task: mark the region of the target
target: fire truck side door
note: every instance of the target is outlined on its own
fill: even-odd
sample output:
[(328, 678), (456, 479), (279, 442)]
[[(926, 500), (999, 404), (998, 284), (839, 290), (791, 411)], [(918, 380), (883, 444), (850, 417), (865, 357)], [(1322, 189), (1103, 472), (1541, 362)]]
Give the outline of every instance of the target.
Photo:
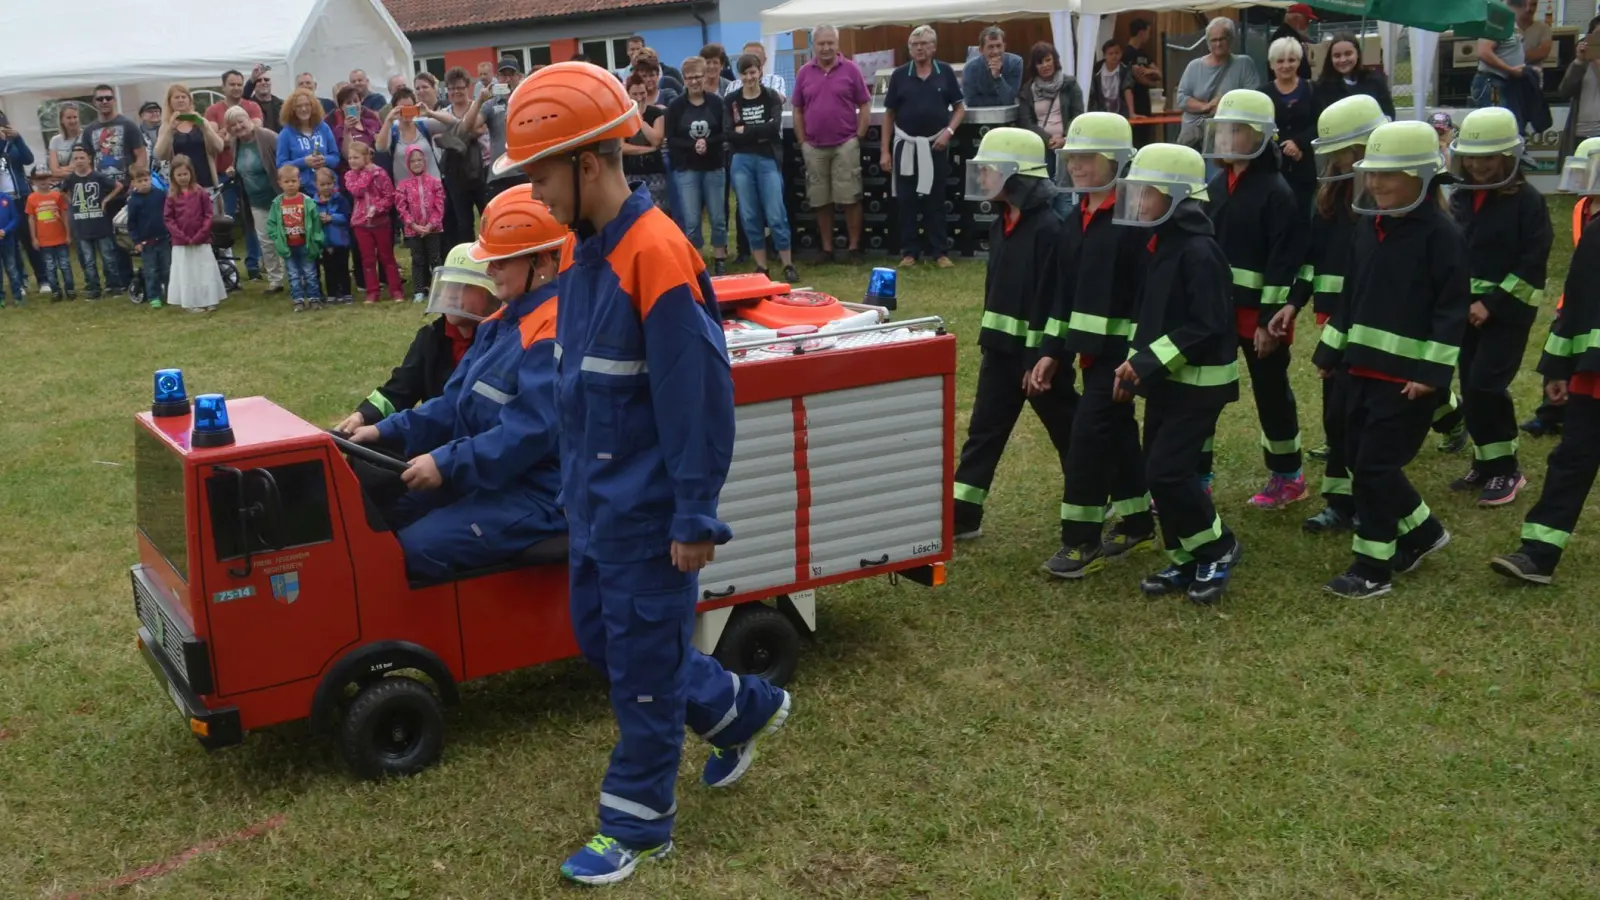
[(318, 449), (244, 460), (202, 470), (207, 526), (202, 529), (204, 603), (209, 620), (213, 662), (219, 695), (226, 696), (316, 677), (341, 650), (357, 640), (359, 633), (354, 587), (354, 572), (341, 517), (328, 500), (334, 495), (325, 451)]

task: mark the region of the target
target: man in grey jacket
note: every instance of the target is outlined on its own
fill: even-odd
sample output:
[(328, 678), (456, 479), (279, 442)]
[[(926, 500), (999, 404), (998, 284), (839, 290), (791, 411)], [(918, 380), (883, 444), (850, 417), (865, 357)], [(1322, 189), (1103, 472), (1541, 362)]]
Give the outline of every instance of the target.
[(1015, 104), (1023, 74), (1023, 61), (1020, 56), (1006, 51), (1004, 31), (997, 26), (988, 26), (980, 35), (980, 56), (969, 60), (963, 69), (962, 92), (969, 107), (1007, 107)]

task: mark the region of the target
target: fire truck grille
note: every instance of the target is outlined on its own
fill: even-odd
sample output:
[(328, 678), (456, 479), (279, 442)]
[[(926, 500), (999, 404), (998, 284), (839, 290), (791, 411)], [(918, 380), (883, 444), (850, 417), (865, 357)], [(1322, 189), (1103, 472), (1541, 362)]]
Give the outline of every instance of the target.
[(172, 669), (187, 679), (190, 673), (182, 651), (187, 632), (165, 608), (135, 572), (132, 578), (136, 611), (140, 623), (156, 642), (156, 649), (171, 665)]

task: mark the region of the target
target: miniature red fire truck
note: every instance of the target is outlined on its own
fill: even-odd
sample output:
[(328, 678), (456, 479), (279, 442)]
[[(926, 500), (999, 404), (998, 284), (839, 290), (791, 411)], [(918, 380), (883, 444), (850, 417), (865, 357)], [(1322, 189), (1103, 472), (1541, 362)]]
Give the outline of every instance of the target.
[[(131, 568), (139, 649), (200, 743), (209, 749), (239, 743), (250, 730), (305, 718), (337, 738), (346, 761), (363, 777), (416, 773), (437, 759), (443, 744), (442, 706), (456, 702), (461, 682), (577, 655), (569, 614), (566, 538), (530, 547), (515, 561), (434, 584), (408, 580), (399, 543), (365, 495), (344, 454), (363, 451), (262, 397), (186, 396), (180, 372), (163, 369), (156, 377), (156, 404), (135, 420), (138, 563)], [(942, 584), (951, 541), (955, 345), (935, 318), (742, 341), (730, 332), (737, 406), (735, 455), (719, 508), (735, 535), (701, 574), (695, 645), (736, 672), (756, 672), (783, 684), (794, 670), (802, 632), (814, 632), (816, 588), (871, 576), (897, 574), (926, 585)]]

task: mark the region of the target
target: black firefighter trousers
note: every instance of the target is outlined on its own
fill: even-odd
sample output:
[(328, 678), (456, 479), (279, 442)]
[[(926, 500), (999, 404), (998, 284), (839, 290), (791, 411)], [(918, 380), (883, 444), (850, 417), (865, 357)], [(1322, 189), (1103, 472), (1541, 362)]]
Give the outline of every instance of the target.
[(1025, 405), (1031, 405), (1056, 449), (1065, 482), (1072, 425), (1078, 398), (1073, 386), (1074, 376), (1070, 365), (1059, 366), (1049, 391), (1030, 397), (1024, 387), (1024, 377), (1032, 369), (1032, 356), (983, 349), (974, 402), (969, 422), (968, 437), (962, 449), (955, 476), (955, 533), (960, 534), (980, 527), (984, 504), (1002, 454)]
[(1388, 582), (1392, 574), (1396, 552), (1402, 541), (1411, 550), (1433, 545), (1444, 529), (1407, 479), (1404, 468), (1415, 458), (1430, 430), (1434, 411), (1441, 399), (1439, 390), (1412, 401), (1402, 393), (1402, 383), (1340, 373), (1345, 379), (1346, 415), (1344, 425), (1346, 459), (1352, 473), (1353, 496), (1357, 521), (1352, 547), (1356, 559), (1351, 570), (1368, 580)]
[(1459, 370), (1462, 392), (1462, 408), (1468, 432), (1473, 442), (1474, 469), (1487, 477), (1510, 475), (1518, 470), (1518, 423), (1509, 387), (1521, 366), (1531, 326), (1492, 317), (1479, 326), (1466, 328), (1460, 345)]
[(1119, 358), (1096, 358), (1088, 368), (1082, 369), (1083, 387), (1071, 429), (1074, 437), (1066, 459), (1062, 533), (1063, 547), (1097, 546), (1101, 544), (1107, 498), (1122, 521), (1122, 530), (1130, 536), (1152, 535), (1154, 528), (1145, 481), (1138, 429), (1133, 402), (1115, 402), (1112, 395)]
[(1216, 562), (1231, 554), (1237, 543), (1229, 530), (1224, 526), (1200, 480), (1194, 476), (1203, 447), (1212, 436), (1225, 402), (1200, 400), (1163, 383), (1150, 389), (1144, 408), (1144, 438), (1146, 477), (1152, 499), (1159, 509), (1163, 546), (1173, 563), (1180, 566), (1198, 562)]
[(1289, 475), (1302, 471), (1302, 446), (1295, 398), (1288, 375), (1291, 358), (1290, 344), (1283, 342), (1265, 358), (1258, 357), (1253, 339), (1240, 336), (1238, 345), (1245, 358), (1261, 429), (1261, 442), (1265, 466), (1271, 473)]
[(1548, 457), (1548, 466), (1541, 496), (1528, 514), (1522, 529), (1522, 550), (1547, 572), (1554, 570), (1572, 536), (1584, 504), (1600, 470), (1600, 400), (1585, 395), (1571, 394), (1565, 406), (1565, 420), (1561, 441)]

